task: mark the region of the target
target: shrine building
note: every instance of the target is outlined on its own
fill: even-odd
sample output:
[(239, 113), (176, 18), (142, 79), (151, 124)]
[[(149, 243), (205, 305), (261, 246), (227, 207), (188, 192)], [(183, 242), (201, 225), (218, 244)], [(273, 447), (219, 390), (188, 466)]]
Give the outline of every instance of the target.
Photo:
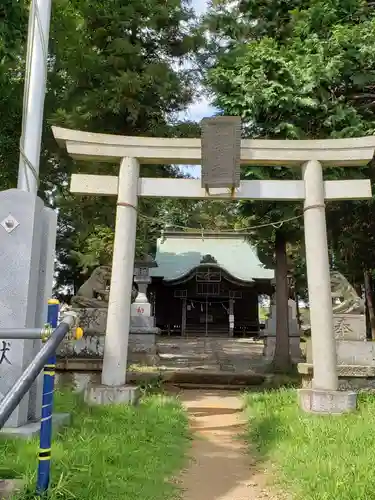
[(230, 233), (212, 233), (208, 234), (180, 232), (168, 232), (158, 239), (155, 260), (158, 266), (150, 270), (152, 281), (149, 287), (149, 293), (157, 326), (164, 334), (189, 337), (204, 336), (252, 337), (259, 333), (259, 295), (271, 295), (273, 291), (274, 270), (265, 268), (258, 258), (255, 248), (241, 235)]

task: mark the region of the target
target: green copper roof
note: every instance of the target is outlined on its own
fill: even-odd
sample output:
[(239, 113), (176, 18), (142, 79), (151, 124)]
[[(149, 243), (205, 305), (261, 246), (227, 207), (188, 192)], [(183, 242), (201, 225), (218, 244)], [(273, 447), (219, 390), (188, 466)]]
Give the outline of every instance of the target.
[(159, 267), (150, 270), (151, 276), (162, 277), (166, 280), (173, 280), (183, 276), (201, 263), (202, 258), (207, 255), (214, 257), (218, 265), (224, 269), (234, 277), (244, 281), (252, 281), (256, 279), (274, 279), (274, 270), (266, 269), (258, 259), (256, 251), (242, 236), (224, 235), (220, 234), (214, 235), (202, 235), (183, 233), (171, 233), (157, 240), (157, 250), (155, 259)]

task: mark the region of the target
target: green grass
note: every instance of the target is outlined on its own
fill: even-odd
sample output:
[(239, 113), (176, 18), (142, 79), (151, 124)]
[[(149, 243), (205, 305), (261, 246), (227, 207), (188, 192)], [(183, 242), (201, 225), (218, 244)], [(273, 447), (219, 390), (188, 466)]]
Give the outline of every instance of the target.
[(292, 390), (282, 390), (267, 393), (247, 394), (245, 399), (249, 417), (248, 438), (250, 446), (255, 446), (261, 459), (271, 462), (275, 467), (275, 478), (281, 489), (290, 494), (296, 500), (371, 500), (375, 499), (375, 396), (363, 395), (359, 398), (359, 412), (344, 416), (314, 416), (303, 413), (299, 410), (296, 400), (296, 392)]
[[(74, 417), (72, 426), (61, 432), (53, 442), (52, 488), (49, 498), (63, 500), (73, 499), (86, 500), (168, 500), (178, 497), (178, 492), (171, 479), (182, 468), (189, 441), (187, 417), (182, 408), (176, 400), (158, 395), (146, 397), (138, 407), (119, 406), (105, 407), (86, 407), (74, 393), (66, 392), (57, 395), (55, 408), (59, 411), (69, 411)], [(30, 494), (24, 493), (18, 498), (27, 499), (34, 498), (35, 485), (36, 459), (38, 444), (37, 440), (26, 442), (14, 440), (2, 440), (0, 444), (0, 478), (25, 477), (30, 487)]]

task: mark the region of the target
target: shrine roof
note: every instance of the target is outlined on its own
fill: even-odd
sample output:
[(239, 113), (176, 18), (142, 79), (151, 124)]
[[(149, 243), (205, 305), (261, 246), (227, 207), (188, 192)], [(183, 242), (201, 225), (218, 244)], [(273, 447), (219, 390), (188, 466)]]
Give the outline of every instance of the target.
[(274, 276), (274, 270), (268, 269), (260, 262), (255, 248), (241, 235), (214, 233), (201, 235), (197, 233), (171, 233), (165, 234), (165, 235), (157, 240), (157, 249), (155, 259), (159, 267), (150, 270), (151, 277), (162, 277), (167, 281), (175, 280), (181, 278), (195, 268), (204, 263), (208, 265), (210, 262), (201, 262), (205, 256), (211, 256), (215, 259), (215, 263), (235, 278), (242, 281), (251, 282), (255, 280), (272, 280)]

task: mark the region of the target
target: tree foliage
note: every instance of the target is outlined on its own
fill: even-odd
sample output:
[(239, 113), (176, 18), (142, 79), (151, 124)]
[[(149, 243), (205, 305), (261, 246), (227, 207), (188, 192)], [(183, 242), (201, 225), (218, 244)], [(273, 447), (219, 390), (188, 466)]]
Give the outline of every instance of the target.
[(15, 0), (3, 0), (0, 6), (0, 114), (1, 118), (0, 125), (0, 189), (7, 188), (15, 184), (18, 161), (18, 148), (22, 114), (23, 79), (24, 69), (23, 60), (19, 54), (23, 54), (27, 32), (27, 15), (24, 2)]
[[(191, 136), (196, 126), (190, 123), (179, 124), (175, 116), (193, 100), (196, 86), (194, 73), (184, 69), (182, 63), (191, 60), (204, 41), (195, 28), (194, 14), (187, 0), (147, 0), (143, 2), (114, 0), (54, 0), (49, 45), (48, 80), (45, 107), (45, 123), (40, 170), (40, 186), (39, 195), (59, 211), (58, 249), (59, 284), (80, 285), (82, 269), (110, 259), (113, 236), (115, 207), (114, 200), (97, 197), (74, 196), (68, 192), (71, 172), (117, 174), (119, 165), (75, 163), (57, 146), (51, 133), (51, 125), (103, 133), (149, 136)], [(2, 118), (0, 126), (0, 188), (5, 189), (16, 185), (21, 127), (23, 82), (29, 1), (5, 0), (0, 8), (0, 54), (0, 110)], [(137, 249), (139, 253), (147, 252), (157, 235), (150, 230), (150, 226), (140, 216), (138, 226)], [(165, 165), (142, 166), (141, 174), (155, 177), (181, 175), (176, 167)], [(157, 216), (163, 205), (162, 201), (142, 200), (138, 211), (151, 217)]]
[[(209, 52), (206, 56), (206, 84), (213, 97), (215, 105), (225, 114), (242, 116), (244, 136), (254, 138), (305, 139), (335, 138), (373, 135), (375, 130), (375, 71), (375, 20), (371, 6), (361, 0), (296, 0), (285, 2), (281, 0), (263, 1), (243, 0), (235, 3), (223, 0), (211, 4), (204, 28), (211, 31)], [(366, 254), (364, 241), (371, 224), (374, 202), (343, 203), (330, 206), (328, 216), (331, 252), (336, 262), (351, 261), (351, 267), (367, 266), (373, 255)], [(269, 226), (254, 233), (260, 246), (270, 258), (276, 252), (271, 242), (285, 241), (284, 251), (280, 253), (280, 261), (284, 262), (283, 252), (294, 249), (303, 252), (302, 220), (296, 219), (279, 227)], [(299, 204), (267, 202), (246, 203), (241, 206), (243, 214), (258, 223), (287, 219), (302, 212)], [(287, 169), (278, 167), (246, 168), (244, 175), (248, 178), (267, 179), (302, 178), (300, 169)], [(326, 178), (340, 179), (369, 176), (369, 168), (350, 170), (336, 168), (326, 172)], [(291, 252), (289, 270), (298, 271), (298, 286), (303, 290), (304, 263), (296, 253)], [(343, 226), (349, 230), (343, 237)], [(287, 280), (284, 266), (284, 279), (278, 282)]]
[[(220, 2), (219, 7), (213, 6), (205, 25), (211, 28), (215, 26), (216, 43), (207, 70), (206, 82), (213, 94), (215, 105), (226, 114), (241, 115), (244, 125), (244, 135), (252, 137), (299, 139), (333, 138), (372, 135), (375, 128), (373, 91), (375, 83), (375, 21), (371, 7), (361, 0), (297, 1), (290, 2), (274, 1), (248, 2)], [(359, 240), (368, 230), (368, 224), (372, 217), (369, 209), (373, 203), (354, 203), (332, 204), (332, 213), (346, 221), (345, 226), (358, 229)], [(247, 214), (256, 212), (257, 220), (281, 220), (299, 212), (300, 207), (283, 204), (244, 204), (243, 209)], [(248, 168), (245, 174), (248, 178), (300, 178), (301, 172), (279, 168)], [(369, 168), (353, 170), (333, 169), (326, 173), (327, 178), (344, 178), (369, 176)], [(335, 249), (343, 242), (340, 226), (329, 217), (330, 234), (336, 236)], [(288, 240), (300, 240), (302, 235), (297, 229), (302, 225), (298, 222), (287, 225)], [(260, 237), (268, 242), (271, 236), (268, 229), (262, 231)], [(231, 9), (231, 23), (226, 23), (223, 11)], [(247, 34), (239, 28), (248, 25)], [(230, 26), (237, 26), (239, 30), (233, 30)]]

